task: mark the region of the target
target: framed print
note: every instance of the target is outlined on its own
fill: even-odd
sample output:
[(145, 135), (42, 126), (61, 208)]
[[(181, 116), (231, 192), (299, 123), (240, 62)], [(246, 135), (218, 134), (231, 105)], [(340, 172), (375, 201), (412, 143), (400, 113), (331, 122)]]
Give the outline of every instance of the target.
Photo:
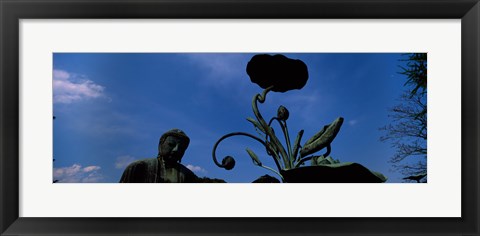
[[(257, 235), (264, 234), (357, 235), (377, 234), (388, 235), (438, 234), (445, 235), (478, 235), (478, 103), (480, 6), (478, 1), (321, 1), (175, 1), (5, 1), (1, 2), (2, 71), (1, 78), (1, 233), (6, 235), (49, 234), (73, 235), (78, 234), (159, 235), (182, 234)], [(417, 156), (418, 162), (405, 162), (405, 156)], [(255, 141), (254, 147), (237, 136)], [(407, 135), (409, 144), (400, 142)]]

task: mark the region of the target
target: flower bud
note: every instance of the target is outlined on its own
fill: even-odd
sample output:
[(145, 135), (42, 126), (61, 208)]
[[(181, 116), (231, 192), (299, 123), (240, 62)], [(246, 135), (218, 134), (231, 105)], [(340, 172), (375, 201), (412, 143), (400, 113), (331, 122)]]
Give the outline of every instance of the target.
[(230, 156), (225, 156), (227, 157), (223, 158), (222, 163), (223, 168), (227, 169), (225, 170), (230, 170), (234, 168), (235, 164), (235, 160), (234, 158)]
[(287, 108), (283, 106), (279, 106), (278, 110), (277, 111), (277, 118), (280, 120), (286, 121), (289, 117), (289, 112)]

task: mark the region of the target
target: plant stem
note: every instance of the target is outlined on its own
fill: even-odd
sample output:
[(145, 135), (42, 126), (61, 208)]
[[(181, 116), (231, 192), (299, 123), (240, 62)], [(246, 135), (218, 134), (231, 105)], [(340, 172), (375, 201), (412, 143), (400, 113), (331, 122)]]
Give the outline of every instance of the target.
[(285, 181), (283, 177), (280, 173), (276, 171), (272, 168), (268, 167), (269, 166), (260, 165), (260, 167), (262, 167), (273, 172), (279, 176), (281, 178), (282, 182), (286, 182)]
[[(223, 168), (224, 166), (220, 163), (217, 161), (216, 154), (216, 150), (221, 141), (222, 141), (227, 138), (234, 136), (246, 136), (252, 138), (257, 141), (263, 144), (267, 149), (271, 149), (263, 140), (251, 134), (242, 132), (235, 132), (224, 135), (220, 138), (215, 144), (212, 151), (212, 155), (214, 163), (219, 167)], [(274, 161), (278, 169), (280, 170), (281, 168), (278, 162), (277, 158), (279, 159), (279, 157), (276, 158), (274, 156)], [(272, 150), (269, 150), (273, 153), (276, 153)]]
[(292, 166), (293, 166), (297, 159), (297, 155), (300, 147), (300, 143), (304, 132), (304, 130), (300, 130), (298, 134), (297, 135), (296, 139), (294, 143), (292, 154), (293, 163)]
[(291, 168), (286, 151), (274, 133), (271, 127), (267, 125), (267, 124), (263, 118), (259, 111), (257, 102), (264, 103), (266, 98), (266, 94), (274, 87), (272, 86), (264, 90), (262, 94), (257, 94), (253, 97), (252, 104), (253, 111), (257, 119), (264, 129), (266, 133), (266, 139), (267, 141), (269, 136), (271, 138), (271, 142), (275, 147), (282, 157), (285, 169), (289, 169)]
[[(290, 140), (288, 129), (286, 121), (283, 121), (283, 123), (284, 125), (281, 125), (282, 129), (284, 133), (285, 138), (287, 146), (289, 161), (290, 167), (294, 166), (293, 165), (293, 161), (294, 157), (292, 157), (292, 149), (291, 145)], [(280, 122), (281, 124), (282, 124), (282, 122)]]
[(271, 122), (272, 124), (273, 120), (276, 120), (281, 128), (284, 135), (285, 141), (287, 146), (287, 150), (288, 154), (287, 154), (289, 158), (290, 168), (293, 167), (294, 156), (292, 156), (292, 149), (290, 141), (290, 139), (287, 126), (286, 121), (279, 120), (277, 117), (274, 117), (269, 121), (268, 126), (272, 127), (271, 126)]

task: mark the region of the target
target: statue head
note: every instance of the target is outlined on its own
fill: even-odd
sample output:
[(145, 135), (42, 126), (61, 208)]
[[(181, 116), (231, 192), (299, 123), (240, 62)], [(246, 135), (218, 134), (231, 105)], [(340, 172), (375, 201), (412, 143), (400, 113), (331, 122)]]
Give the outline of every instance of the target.
[(161, 158), (166, 162), (171, 163), (175, 163), (180, 162), (189, 144), (190, 140), (188, 136), (180, 129), (172, 129), (163, 134), (160, 138), (158, 149), (158, 154), (159, 158)]

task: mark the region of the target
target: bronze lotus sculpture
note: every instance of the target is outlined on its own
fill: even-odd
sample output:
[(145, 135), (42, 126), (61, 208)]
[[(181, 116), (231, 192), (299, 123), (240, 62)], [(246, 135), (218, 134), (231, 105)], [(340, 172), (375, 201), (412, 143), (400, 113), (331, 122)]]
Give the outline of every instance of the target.
[(308, 70), (306, 65), (302, 60), (291, 59), (279, 54), (276, 55), (260, 54), (253, 56), (247, 66), (246, 71), (252, 82), (258, 84), (261, 88), (266, 89), (271, 87), (271, 91), (278, 92), (284, 92), (295, 89), (300, 89), (304, 87), (308, 79)]
[[(223, 140), (233, 136), (244, 136), (254, 139), (265, 147), (266, 154), (274, 159), (276, 169), (263, 164), (260, 158), (255, 152), (248, 148), (245, 150), (255, 165), (270, 170), (279, 176), (282, 182), (297, 182), (306, 183), (310, 182), (321, 183), (331, 183), (342, 182), (346, 183), (363, 182), (385, 182), (386, 178), (382, 174), (371, 171), (359, 164), (347, 162), (342, 163), (329, 156), (331, 152), (331, 144), (342, 126), (344, 119), (340, 116), (330, 124), (326, 125), (301, 146), (301, 142), (304, 131), (300, 130), (292, 144), (288, 130), (287, 123), (290, 113), (285, 106), (279, 106), (276, 117), (271, 118), (267, 124), (259, 111), (258, 103), (264, 103), (269, 92), (278, 92), (283, 93), (295, 89), (301, 89), (305, 86), (309, 76), (307, 66), (303, 61), (289, 58), (283, 55), (258, 54), (252, 57), (246, 66), (246, 71), (252, 82), (258, 84), (264, 91), (260, 94), (253, 95), (252, 107), (255, 118), (246, 118), (257, 129), (258, 135), (242, 132), (235, 132), (224, 135), (215, 143), (212, 153), (214, 163), (218, 166), (227, 170), (233, 169), (235, 165), (235, 159), (231, 156), (226, 156), (220, 163), (216, 157), (216, 149)], [(271, 125), (274, 120), (278, 123), (285, 139), (285, 148)], [(324, 149), (324, 153), (320, 155), (313, 155)], [(304, 166), (310, 160), (310, 166)]]

